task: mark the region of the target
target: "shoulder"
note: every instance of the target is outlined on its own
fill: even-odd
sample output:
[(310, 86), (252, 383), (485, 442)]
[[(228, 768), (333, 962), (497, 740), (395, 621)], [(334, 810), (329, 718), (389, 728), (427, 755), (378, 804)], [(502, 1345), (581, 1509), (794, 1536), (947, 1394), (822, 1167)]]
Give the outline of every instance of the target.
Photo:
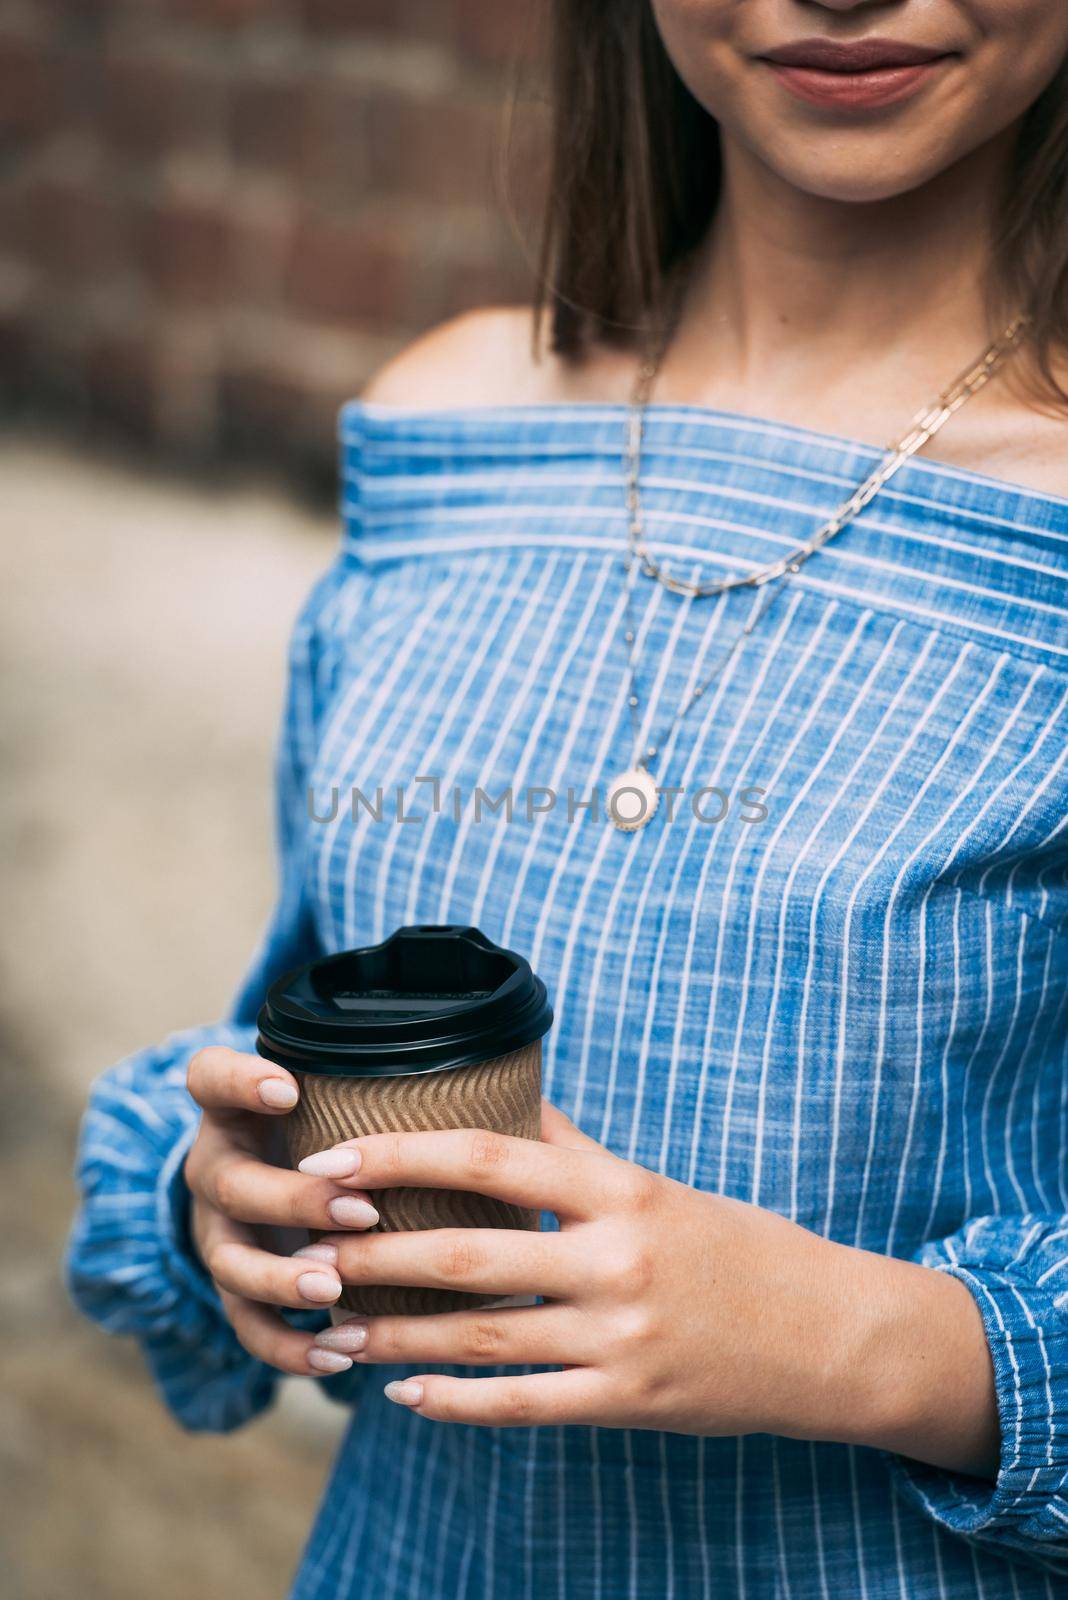
[(629, 370), (626, 356), (601, 351), (578, 362), (568, 362), (548, 349), (546, 337), (535, 343), (533, 309), (526, 305), (501, 305), (467, 311), (440, 324), (415, 339), (384, 364), (364, 386), (359, 397), (368, 402), (411, 407), (451, 407), (537, 403), (606, 398), (618, 384), (615, 373)]
[(947, 464), (973, 470), (1007, 485), (1063, 499), (1068, 498), (1068, 409), (1053, 410), (1037, 405), (1033, 396), (1025, 395), (1007, 384), (999, 391), (993, 383), (983, 395), (972, 402), (970, 407), (944, 429), (927, 453)]

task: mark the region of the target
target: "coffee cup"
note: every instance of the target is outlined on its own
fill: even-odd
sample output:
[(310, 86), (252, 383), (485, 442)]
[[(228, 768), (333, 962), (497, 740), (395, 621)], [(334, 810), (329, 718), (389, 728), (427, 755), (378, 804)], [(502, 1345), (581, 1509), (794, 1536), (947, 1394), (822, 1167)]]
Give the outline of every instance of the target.
[[(258, 1019), (257, 1052), (297, 1075), (302, 1089), (298, 1105), (284, 1120), (289, 1162), (295, 1167), (306, 1155), (352, 1138), (372, 1133), (477, 1127), (532, 1140), (540, 1137), (541, 1040), (553, 1022), (545, 987), (522, 956), (496, 945), (476, 928), (446, 925), (401, 927), (381, 944), (340, 952), (291, 971), (271, 985)], [(374, 1191), (379, 1231), (466, 1227), (538, 1230), (541, 1214), (488, 1196), (455, 1189), (400, 1187)], [(386, 1284), (346, 1286), (336, 1306), (347, 1314), (424, 1314), (500, 1303), (501, 1296), (438, 1288)]]

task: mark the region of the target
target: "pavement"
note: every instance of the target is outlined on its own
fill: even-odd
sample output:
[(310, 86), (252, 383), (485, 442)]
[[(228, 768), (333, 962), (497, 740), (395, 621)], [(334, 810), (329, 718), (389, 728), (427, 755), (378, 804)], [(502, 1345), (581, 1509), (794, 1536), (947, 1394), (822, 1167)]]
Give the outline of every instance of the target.
[(0, 1184), (5, 1292), (0, 1302), (0, 1532), (2, 1600), (216, 1600), (283, 1600), (345, 1415), (311, 1384), (293, 1379), (270, 1417), (228, 1438), (185, 1435), (163, 1410), (132, 1343), (107, 1337), (72, 1311), (58, 1271), (74, 1199), (70, 1174), (77, 1122), (90, 1080), (124, 1053), (224, 1011), (257, 940), (274, 893), (270, 764), (284, 681), (285, 643), (295, 610), (335, 544), (335, 519), (296, 507), (270, 482), (242, 479), (207, 488), (126, 462), (89, 456), (45, 437), (14, 433), (0, 443), (0, 846), (3, 854), (4, 915), (0, 922)]

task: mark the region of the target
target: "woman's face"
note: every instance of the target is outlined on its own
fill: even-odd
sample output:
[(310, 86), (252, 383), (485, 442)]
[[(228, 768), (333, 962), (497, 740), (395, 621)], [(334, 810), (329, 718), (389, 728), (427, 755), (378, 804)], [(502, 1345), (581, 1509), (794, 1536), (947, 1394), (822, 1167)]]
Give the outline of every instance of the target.
[(872, 201), (904, 193), (934, 177), (1009, 126), (1038, 97), (1068, 53), (1068, 0), (651, 0), (665, 47), (685, 84), (724, 129), (785, 180), (807, 193), (848, 201)]

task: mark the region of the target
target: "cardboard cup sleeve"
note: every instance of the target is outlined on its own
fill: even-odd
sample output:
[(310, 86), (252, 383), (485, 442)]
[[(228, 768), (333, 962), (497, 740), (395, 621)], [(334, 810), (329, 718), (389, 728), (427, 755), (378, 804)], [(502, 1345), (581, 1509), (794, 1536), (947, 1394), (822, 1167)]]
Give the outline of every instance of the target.
[[(538, 1039), (525, 1047), (482, 1063), (416, 1075), (365, 1078), (303, 1074), (301, 1102), (285, 1120), (290, 1162), (294, 1167), (307, 1155), (360, 1135), (384, 1132), (476, 1127), (532, 1140), (540, 1135), (541, 1045)], [(377, 1189), (372, 1197), (381, 1219), (374, 1232), (465, 1227), (539, 1230), (541, 1214), (490, 1197), (464, 1191), (423, 1188)], [(490, 1305), (502, 1296), (416, 1286), (386, 1285), (347, 1285), (336, 1305), (349, 1314), (425, 1314)]]

